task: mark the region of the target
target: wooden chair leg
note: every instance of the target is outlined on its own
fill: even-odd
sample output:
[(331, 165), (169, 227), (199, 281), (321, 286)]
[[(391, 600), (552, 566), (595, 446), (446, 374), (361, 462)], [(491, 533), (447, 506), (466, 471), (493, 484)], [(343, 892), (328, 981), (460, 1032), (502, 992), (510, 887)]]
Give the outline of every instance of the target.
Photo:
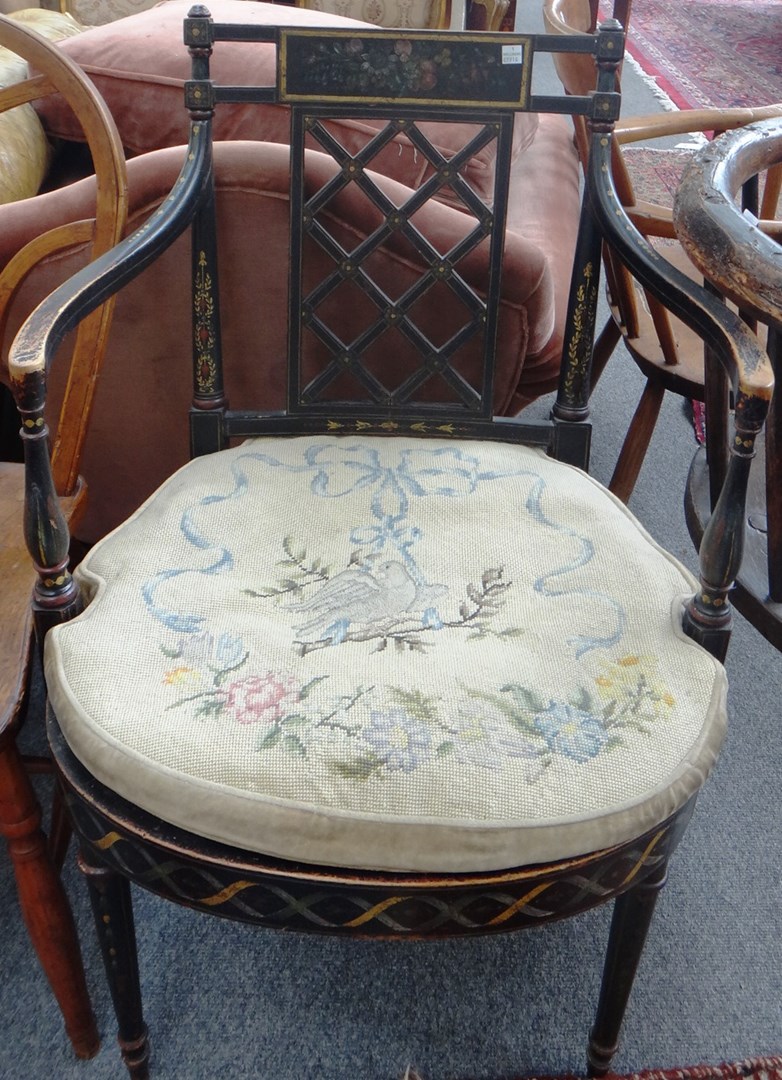
[(621, 338), (621, 331), (613, 317), (609, 317), (606, 323), (596, 339), (593, 348), (591, 372), (591, 389), (595, 388), (601, 375)]
[(664, 398), (665, 390), (661, 384), (648, 380), (626, 435), (608, 489), (626, 504), (632, 493), (645, 458)]
[(71, 825), (66, 812), (62, 790), (59, 784), (56, 784), (54, 789), (48, 838), (48, 850), (53, 863), (59, 872), (62, 869), (72, 833)]
[(588, 1076), (599, 1077), (607, 1074), (618, 1046), (619, 1033), (657, 899), (667, 879), (667, 863), (663, 863), (650, 877), (617, 898), (614, 909), (595, 1024), (590, 1035), (588, 1051)]
[(110, 990), (118, 1023), (118, 1041), (123, 1059), (132, 1080), (149, 1080), (149, 1048), (148, 1031), (143, 1019), (136, 943), (130, 887), (127, 879), (99, 863), (91, 861), (89, 855), (83, 851), (78, 862), (87, 880), (94, 917)]
[(98, 1051), (100, 1043), (86, 984), (80, 948), (70, 907), (60, 878), (48, 854), (46, 840), (41, 828), (41, 811), (15, 742), (14, 733), (8, 729), (0, 735), (0, 830), (6, 839), (15, 874), (21, 910), (33, 945), (62, 1012), (67, 1032), (77, 1058), (92, 1058)]

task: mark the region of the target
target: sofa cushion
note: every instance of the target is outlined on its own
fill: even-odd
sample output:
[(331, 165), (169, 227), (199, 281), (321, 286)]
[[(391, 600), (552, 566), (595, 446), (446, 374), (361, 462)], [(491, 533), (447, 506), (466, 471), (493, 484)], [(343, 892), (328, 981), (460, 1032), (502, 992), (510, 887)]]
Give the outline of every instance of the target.
[(443, 27), (446, 7), (445, 0), (298, 0), (301, 6), (314, 10), (336, 14), (341, 16), (358, 18), (381, 27), (411, 28), (419, 29)]
[(400, 871), (477, 871), (576, 856), (641, 836), (668, 818), (699, 789), (714, 762), (725, 728), (725, 675), (720, 663), (681, 631), (682, 598), (697, 586), (690, 574), (655, 544), (625, 507), (585, 474), (525, 447), (496, 443), (350, 436), (339, 438), (260, 439), (194, 461), (171, 478), (133, 518), (90, 552), (78, 572), (91, 602), (82, 616), (49, 632), (46, 642), (47, 688), (68, 744), (94, 775), (152, 814), (211, 839), (288, 859)]
[(68, 0), (69, 10), (79, 22), (86, 26), (93, 26), (115, 21), (138, 13), (154, 6), (158, 0)]
[[(61, 47), (91, 76), (112, 112), (125, 147), (134, 154), (187, 142), (188, 118), (184, 105), (183, 84), (190, 76), (190, 57), (182, 42), (182, 22), (191, 5), (190, 0), (172, 0), (150, 10), (88, 31)], [(214, 137), (219, 140), (249, 139), (289, 143), (289, 115), (285, 106), (240, 104), (217, 107)], [(274, 25), (349, 26), (363, 27), (369, 24), (321, 12), (242, 0), (214, 0), (208, 6), (216, 20)], [(218, 84), (270, 84), (274, 82), (275, 49), (272, 44), (218, 43), (212, 57), (212, 74)], [(373, 167), (415, 189), (430, 174), (431, 166), (402, 134), (373, 161)], [(66, 139), (82, 139), (74, 118), (60, 98), (42, 101), (39, 111), (48, 134)], [(481, 197), (489, 197), (494, 176), (495, 150), (493, 144), (474, 155), (465, 177)], [(366, 143), (383, 122), (330, 121), (346, 148), (357, 150)], [(445, 157), (449, 157), (465, 143), (456, 125), (445, 126), (434, 123), (420, 126)], [(516, 154), (533, 139), (539, 121), (536, 114), (518, 114), (513, 145)]]
[[(25, 104), (0, 114), (0, 204), (31, 197), (37, 193), (47, 174), (51, 157), (51, 148), (40, 120), (31, 104)], [(32, 8), (10, 13), (8, 17), (52, 41), (58, 41), (81, 33), (82, 28), (69, 14)], [(28, 76), (28, 64), (23, 58), (6, 48), (0, 48), (0, 89), (25, 80)], [(78, 127), (78, 121), (73, 116), (73, 123)]]

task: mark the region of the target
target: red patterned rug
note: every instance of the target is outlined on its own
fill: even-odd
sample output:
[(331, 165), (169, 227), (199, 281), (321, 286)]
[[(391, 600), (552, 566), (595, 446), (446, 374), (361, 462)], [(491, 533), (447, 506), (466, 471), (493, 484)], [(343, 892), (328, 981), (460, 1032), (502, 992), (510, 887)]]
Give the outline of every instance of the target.
[[(782, 100), (782, 0), (636, 0), (632, 8), (628, 50), (648, 75), (652, 77), (679, 108), (767, 105)], [(612, 0), (600, 0), (603, 17), (611, 12)]]
[[(706, 1065), (678, 1069), (658, 1070), (648, 1070), (631, 1074), (609, 1074), (609, 1080), (782, 1080), (782, 1057), (748, 1059), (744, 1061), (716, 1066)], [(427, 1080), (424, 1076), (409, 1068), (401, 1080)], [(527, 1078), (529, 1080), (579, 1080), (573, 1074), (567, 1076)]]

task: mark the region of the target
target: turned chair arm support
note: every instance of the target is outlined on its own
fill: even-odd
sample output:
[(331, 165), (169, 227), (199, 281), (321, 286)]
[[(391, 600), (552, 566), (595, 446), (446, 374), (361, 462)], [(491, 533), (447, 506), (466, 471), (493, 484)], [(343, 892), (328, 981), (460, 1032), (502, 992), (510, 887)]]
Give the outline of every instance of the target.
[[(774, 379), (770, 360), (757, 339), (740, 318), (713, 295), (665, 261), (662, 255), (635, 229), (616, 194), (611, 177), (611, 139), (598, 131), (593, 135), (589, 163), (589, 187), (594, 211), (606, 238), (636, 278), (675, 315), (697, 332), (724, 368), (735, 394), (735, 433), (726, 477), (700, 548), (700, 589), (687, 608), (684, 630), (719, 655), (724, 655), (730, 619), (728, 593), (739, 571), (743, 552), (745, 511), (750, 464), (755, 452), (755, 440), (763, 425), (773, 390)], [(713, 271), (713, 252), (701, 268)], [(693, 193), (693, 202), (703, 206), (707, 201)], [(764, 243), (774, 246), (773, 241), (763, 237)]]

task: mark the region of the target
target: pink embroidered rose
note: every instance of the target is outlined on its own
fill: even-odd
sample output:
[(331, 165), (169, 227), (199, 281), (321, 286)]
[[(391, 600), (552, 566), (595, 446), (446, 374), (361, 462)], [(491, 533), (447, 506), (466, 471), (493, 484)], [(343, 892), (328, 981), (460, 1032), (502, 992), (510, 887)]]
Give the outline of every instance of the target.
[(263, 721), (270, 723), (276, 723), (283, 715), (283, 704), (286, 699), (295, 696), (295, 682), (292, 677), (279, 675), (270, 672), (263, 676), (250, 676), (232, 683), (226, 691), (225, 708), (230, 711), (239, 723), (248, 724)]
[(431, 60), (425, 60), (421, 62), (418, 83), (419, 89), (425, 90), (432, 89), (437, 83), (438, 70), (436, 64)]

